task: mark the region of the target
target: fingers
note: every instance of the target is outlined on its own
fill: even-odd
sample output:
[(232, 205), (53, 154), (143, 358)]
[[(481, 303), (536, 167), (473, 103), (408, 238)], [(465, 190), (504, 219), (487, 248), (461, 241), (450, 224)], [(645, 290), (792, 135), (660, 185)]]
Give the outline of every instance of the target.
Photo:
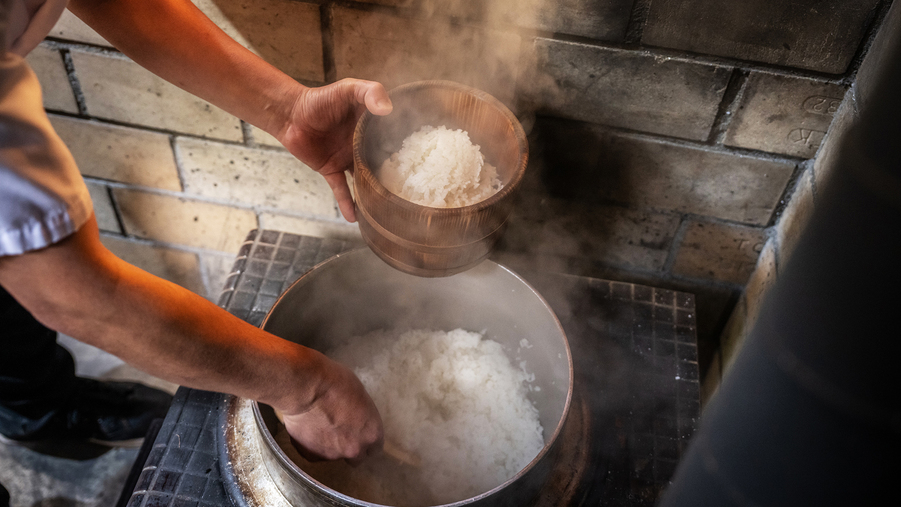
[(344, 172), (342, 171), (323, 175), (332, 190), (337, 202), (342, 215), (348, 222), (352, 223), (356, 221), (355, 214), (354, 203), (352, 195)]
[(354, 83), (357, 100), (359, 103), (363, 103), (372, 114), (383, 116), (388, 114), (393, 110), (393, 105), (387, 92), (383, 85), (377, 82), (356, 80)]
[(350, 458), (345, 458), (345, 460), (351, 467), (356, 467), (363, 463), (366, 459), (379, 453), (382, 452), (383, 443), (380, 439), (380, 441), (367, 448), (364, 453), (361, 453), (358, 457)]
[(293, 415), (284, 414), (284, 423), (295, 444), (304, 456), (312, 460), (322, 460), (346, 459), (350, 462), (358, 462), (370, 454), (378, 451), (384, 438), (382, 422), (375, 404), (366, 392), (365, 388), (352, 371), (333, 362), (331, 367), (327, 371), (326, 388), (306, 411)]
[(380, 418), (373, 405), (361, 413), (349, 406), (335, 407), (336, 411), (330, 414), (317, 410), (303, 414), (285, 417), (284, 423), (294, 447), (307, 461), (313, 462), (343, 459), (353, 466), (360, 464), (368, 457), (380, 452), (383, 444), (383, 432)]
[(291, 443), (295, 450), (306, 460), (312, 463), (328, 460), (326, 458), (318, 454), (314, 453), (309, 450), (299, 442), (292, 436), (289, 435)]

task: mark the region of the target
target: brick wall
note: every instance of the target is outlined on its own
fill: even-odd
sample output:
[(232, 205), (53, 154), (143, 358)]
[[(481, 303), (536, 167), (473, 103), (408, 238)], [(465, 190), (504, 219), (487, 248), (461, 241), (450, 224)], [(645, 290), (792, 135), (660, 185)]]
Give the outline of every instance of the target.
[[(516, 111), (530, 134), (531, 164), (520, 202), (496, 257), (518, 270), (535, 266), (684, 290), (697, 294), (702, 371), (716, 365), (719, 335), (749, 280), (749, 293), (765, 284), (767, 269), (796, 236), (809, 209), (816, 176), (814, 161), (874, 36), (890, 6), (890, 0), (801, 0), (789, 3), (760, 0), (367, 0), (363, 1), (235, 0), (194, 0), (197, 5), (232, 36), (301, 82), (314, 86), (345, 77), (375, 79), (390, 87), (417, 79), (450, 79), (487, 90)], [(359, 237), (355, 227), (343, 223), (324, 181), (282, 150), (270, 136), (164, 82), (129, 61), (69, 13), (29, 59), (42, 81), (46, 108), (88, 180), (107, 245), (124, 258), (206, 295), (215, 295), (245, 233), (254, 226), (325, 236)], [(747, 296), (737, 307), (746, 313)], [(786, 216), (802, 217), (791, 226)]]

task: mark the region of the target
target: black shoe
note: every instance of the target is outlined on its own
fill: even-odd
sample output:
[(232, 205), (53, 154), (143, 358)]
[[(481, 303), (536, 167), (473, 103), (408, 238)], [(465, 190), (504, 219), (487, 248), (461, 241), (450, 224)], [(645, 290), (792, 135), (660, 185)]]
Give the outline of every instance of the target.
[(136, 383), (124, 382), (108, 382), (82, 378), (76, 378), (77, 385), (74, 394), (63, 406), (48, 412), (37, 419), (28, 418), (0, 405), (0, 436), (0, 440), (13, 444), (25, 445), (51, 442), (84, 441), (111, 447), (128, 447), (139, 446), (154, 419), (164, 417), (173, 397), (165, 392)]
[(0, 485), (0, 507), (10, 507), (10, 494), (1, 483)]

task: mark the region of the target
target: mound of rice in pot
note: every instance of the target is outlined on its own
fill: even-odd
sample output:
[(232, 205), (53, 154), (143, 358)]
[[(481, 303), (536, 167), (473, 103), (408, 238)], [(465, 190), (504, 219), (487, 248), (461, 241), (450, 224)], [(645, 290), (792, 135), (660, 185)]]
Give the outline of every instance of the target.
[[(386, 456), (370, 458), (360, 466), (352, 467), (342, 462), (310, 463), (295, 455), (291, 456), (305, 471), (324, 484), (349, 496), (374, 503), (403, 506), (437, 505), (463, 500), (488, 491), (514, 476), (540, 452), (544, 443), (538, 411), (526, 396), (534, 376), (511, 363), (500, 344), (478, 333), (457, 329), (448, 332), (422, 329), (406, 331), (378, 331), (352, 339), (328, 353), (330, 357), (354, 369), (372, 397), (382, 416), (386, 439), (421, 458), (421, 466), (399, 465)], [(281, 446), (290, 454), (290, 442)]]

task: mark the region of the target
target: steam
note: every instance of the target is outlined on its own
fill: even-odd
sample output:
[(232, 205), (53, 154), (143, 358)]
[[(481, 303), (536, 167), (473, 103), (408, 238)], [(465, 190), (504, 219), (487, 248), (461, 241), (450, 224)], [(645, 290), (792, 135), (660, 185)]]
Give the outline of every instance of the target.
[[(512, 110), (530, 136), (530, 164), (520, 192), (520, 199), (495, 258), (514, 268), (598, 276), (597, 265), (611, 265), (624, 270), (650, 271), (664, 263), (666, 235), (672, 228), (660, 218), (613, 206), (597, 206), (604, 189), (598, 187), (620, 163), (608, 154), (594, 156), (608, 163), (606, 167), (580, 170), (596, 148), (588, 138), (578, 139), (573, 132), (553, 126), (544, 133), (531, 130), (537, 110), (555, 97), (563, 97), (565, 84), (540, 71), (546, 45), (536, 41), (557, 30), (579, 33), (591, 24), (583, 20), (603, 16), (611, 8), (590, 2), (566, 0), (367, 0), (371, 9), (336, 7), (332, 26), (338, 75), (378, 79), (390, 89), (409, 82), (431, 79), (451, 80), (488, 92)], [(400, 128), (407, 123), (430, 124), (415, 118), (404, 118), (398, 127), (404, 133), (385, 136), (374, 166), (399, 149), (401, 140), (413, 131)], [(553, 146), (574, 147), (580, 154), (568, 154)]]
[(413, 81), (438, 79), (458, 82), (488, 92), (517, 113), (517, 86), (522, 83), (534, 84), (533, 71), (536, 57), (532, 42), (534, 30), (546, 28), (557, 14), (549, 0), (411, 0), (398, 2), (393, 0), (369, 0), (371, 4), (400, 7), (397, 12), (374, 8), (369, 12), (336, 6), (333, 27), (338, 77), (357, 77), (378, 80), (390, 89)]
[[(425, 0), (408, 2), (400, 6), (415, 22), (393, 22), (394, 16), (375, 8), (357, 29), (364, 31), (363, 40), (373, 40), (373, 59), (378, 63), (372, 74), (384, 77), (389, 88), (412, 81), (427, 79), (448, 79), (486, 91), (511, 108), (530, 133), (530, 166), (519, 193), (520, 200), (494, 258), (532, 281), (531, 274), (553, 272), (607, 278), (611, 270), (599, 266), (615, 266), (625, 272), (650, 272), (663, 266), (674, 225), (669, 217), (614, 205), (599, 205), (608, 190), (599, 184), (619, 181), (621, 188), (632, 188), (617, 151), (599, 147), (596, 138), (560, 123), (541, 122), (540, 129), (530, 130), (533, 115), (553, 97), (562, 97), (568, 85), (540, 72), (544, 43), (534, 41), (555, 28), (558, 8), (572, 7), (572, 2), (525, 1)], [(568, 337), (576, 357), (579, 389), (589, 391), (592, 431), (600, 439), (613, 439), (608, 448), (596, 451), (607, 459), (619, 458), (642, 446), (630, 428), (650, 428), (674, 414), (673, 377), (658, 376), (656, 359), (637, 349), (654, 334), (648, 335), (650, 322), (637, 314), (643, 307), (608, 298), (598, 307), (589, 304), (602, 296), (586, 293), (583, 279), (569, 277), (570, 285), (553, 282), (534, 285), (566, 323)], [(399, 27), (411, 27), (412, 32), (398, 33)], [(667, 432), (660, 434), (675, 442), (674, 436)]]
[[(561, 11), (572, 17), (576, 11), (571, 2), (541, 0), (369, 0), (370, 4), (397, 8), (390, 10), (375, 6), (367, 11), (337, 6), (333, 25), (338, 75), (379, 79), (388, 89), (419, 80), (450, 80), (487, 92), (512, 110), (528, 135), (532, 130), (536, 109), (556, 97), (562, 97), (559, 84), (550, 76), (540, 71), (543, 45), (534, 40), (562, 25)], [(516, 252), (524, 254), (519, 260), (527, 260), (537, 268), (553, 262), (553, 271), (572, 272), (566, 268), (572, 259), (590, 257), (600, 238), (610, 238), (610, 221), (580, 222), (580, 214), (555, 215), (556, 211), (567, 211), (568, 196), (558, 194), (559, 185), (549, 188), (540, 175), (549, 171), (540, 160), (541, 152), (534, 139), (530, 139), (530, 165), (526, 177), (530, 180), (520, 192), (523, 197), (509, 230)], [(374, 167), (400, 148), (400, 141), (413, 132), (407, 124), (439, 126), (418, 118), (404, 118), (397, 122), (383, 122), (383, 127), (393, 123), (404, 132), (388, 135), (378, 144), (379, 154), (373, 157)], [(481, 146), (483, 153), (491, 152), (491, 147)], [(520, 213), (527, 207), (535, 208), (525, 214)], [(598, 235), (598, 226), (607, 229)]]

